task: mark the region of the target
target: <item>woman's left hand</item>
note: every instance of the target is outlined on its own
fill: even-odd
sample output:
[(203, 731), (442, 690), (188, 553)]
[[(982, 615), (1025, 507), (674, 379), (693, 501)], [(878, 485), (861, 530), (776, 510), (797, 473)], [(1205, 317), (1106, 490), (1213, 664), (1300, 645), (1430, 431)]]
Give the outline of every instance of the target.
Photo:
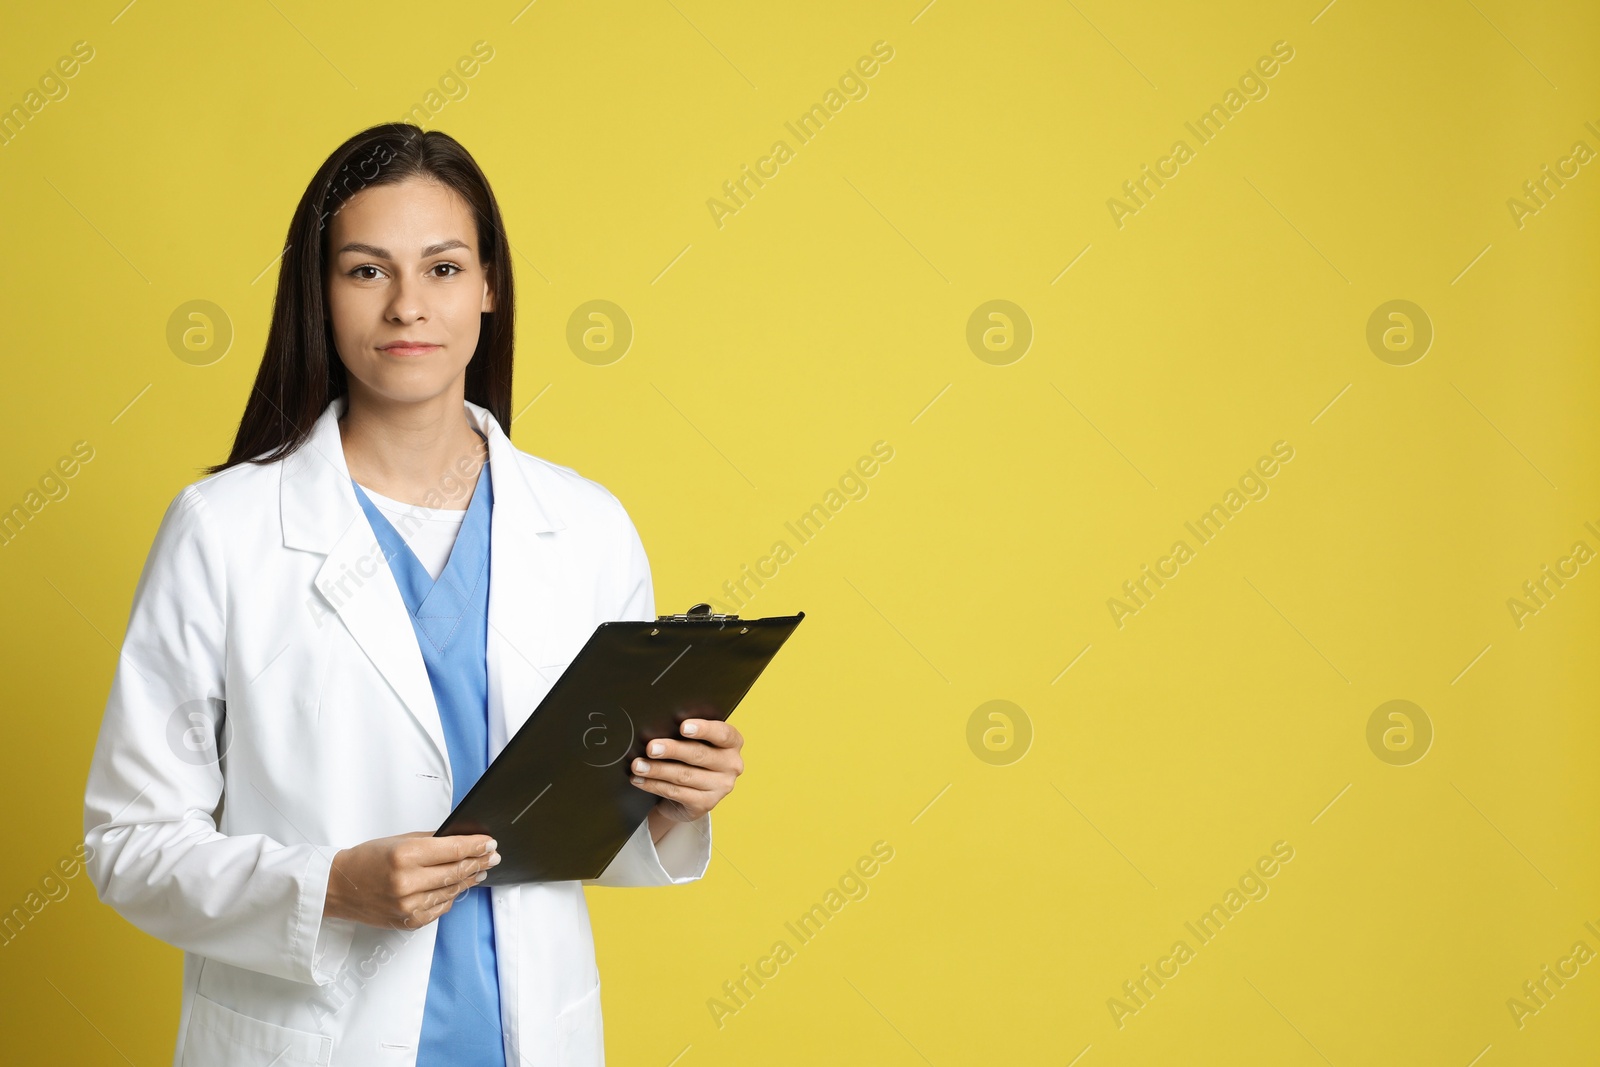
[(741, 754), (743, 738), (737, 729), (720, 720), (685, 719), (679, 730), (687, 740), (663, 738), (649, 742), (646, 749), (647, 758), (633, 760), (631, 781), (635, 786), (663, 797), (650, 814), (653, 826), (659, 826), (663, 818), (676, 822), (690, 822), (707, 813), (732, 791), (737, 777), (745, 770)]

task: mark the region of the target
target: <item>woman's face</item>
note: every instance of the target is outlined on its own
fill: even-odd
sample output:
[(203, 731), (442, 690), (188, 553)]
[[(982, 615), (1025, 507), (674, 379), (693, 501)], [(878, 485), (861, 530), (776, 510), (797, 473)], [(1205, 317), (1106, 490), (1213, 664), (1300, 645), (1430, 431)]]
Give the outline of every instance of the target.
[(366, 397), (402, 403), (419, 403), (452, 391), (464, 395), (464, 372), (480, 337), (480, 313), (493, 310), (489, 279), (478, 254), (477, 230), (469, 204), (455, 191), (435, 181), (420, 178), (364, 188), (348, 200), (330, 221), (325, 293), (338, 355), (348, 372), (352, 403)]

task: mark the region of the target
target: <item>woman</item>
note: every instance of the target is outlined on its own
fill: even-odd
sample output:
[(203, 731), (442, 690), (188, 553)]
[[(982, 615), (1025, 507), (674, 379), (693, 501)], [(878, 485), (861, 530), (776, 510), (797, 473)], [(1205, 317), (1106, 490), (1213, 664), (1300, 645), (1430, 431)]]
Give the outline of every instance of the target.
[(311, 181), (291, 221), (265, 355), (228, 461), (179, 493), (165, 514), (141, 576), (86, 788), (85, 823), (90, 875), (102, 899), (146, 932), (186, 950), (176, 1064), (602, 1064), (599, 983), (583, 885), (664, 885), (700, 879), (710, 859), (710, 813), (742, 771), (740, 734), (724, 722), (691, 719), (634, 765), (633, 784), (662, 798), (601, 877), (583, 882), (477, 887), (500, 854), (486, 836), (431, 836), (602, 620), (655, 619), (652, 579), (641, 541), (622, 504), (600, 485), (510, 444), (513, 288), (509, 249), (494, 196), (476, 162), (448, 135), (394, 123), (365, 130), (335, 150)]

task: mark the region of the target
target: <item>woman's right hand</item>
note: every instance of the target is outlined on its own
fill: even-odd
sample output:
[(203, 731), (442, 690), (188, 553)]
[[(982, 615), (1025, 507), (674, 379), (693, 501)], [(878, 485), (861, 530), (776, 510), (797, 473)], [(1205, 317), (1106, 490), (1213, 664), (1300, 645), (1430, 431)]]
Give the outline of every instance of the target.
[(417, 929), (434, 921), (450, 909), (456, 896), (485, 879), (487, 869), (501, 862), (494, 840), (486, 835), (436, 837), (427, 830), (368, 841), (337, 853), (332, 862), (323, 916), (344, 919), (379, 927)]

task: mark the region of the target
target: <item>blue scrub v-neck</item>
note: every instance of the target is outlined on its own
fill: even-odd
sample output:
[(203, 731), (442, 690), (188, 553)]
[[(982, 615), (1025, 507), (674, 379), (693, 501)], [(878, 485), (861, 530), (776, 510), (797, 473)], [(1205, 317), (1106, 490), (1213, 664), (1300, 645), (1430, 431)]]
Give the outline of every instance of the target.
[[(460, 802), (488, 764), (487, 623), (493, 490), (488, 463), (482, 469), (445, 568), (435, 581), (400, 534), (352, 478), (357, 497), (388, 561), (412, 622), (436, 700), (451, 768), (453, 803)], [(504, 1067), (505, 1059), (490, 890), (477, 886), (459, 895), (450, 910), (439, 918), (417, 1058), (417, 1066)]]

